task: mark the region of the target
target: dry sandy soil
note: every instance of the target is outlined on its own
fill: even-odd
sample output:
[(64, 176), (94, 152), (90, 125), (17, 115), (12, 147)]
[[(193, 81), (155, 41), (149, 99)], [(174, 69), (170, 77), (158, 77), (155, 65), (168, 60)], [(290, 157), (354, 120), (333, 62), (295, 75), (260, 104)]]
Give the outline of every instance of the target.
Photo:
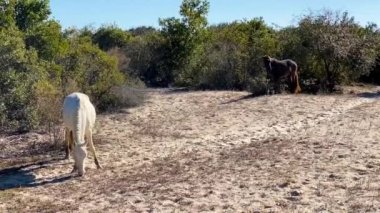
[(380, 96), (376, 87), (361, 91), (357, 90), (341, 95), (279, 95), (250, 97), (248, 93), (227, 91), (215, 92), (170, 92), (159, 90), (148, 92), (149, 97), (142, 106), (107, 115), (100, 115), (94, 140), (103, 169), (96, 170), (91, 154), (87, 163), (88, 169), (85, 178), (69, 174), (74, 161), (62, 160), (65, 152), (52, 143), (46, 134), (40, 133), (0, 137), (0, 212), (202, 212), (373, 212), (380, 211)]

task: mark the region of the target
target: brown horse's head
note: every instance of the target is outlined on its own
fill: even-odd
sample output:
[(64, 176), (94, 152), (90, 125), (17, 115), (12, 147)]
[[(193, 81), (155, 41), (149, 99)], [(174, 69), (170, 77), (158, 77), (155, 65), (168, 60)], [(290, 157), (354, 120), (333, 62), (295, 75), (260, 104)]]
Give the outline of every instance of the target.
[(261, 58), (265, 61), (270, 61), (271, 57), (267, 55), (266, 55)]
[(271, 57), (267, 55), (266, 55), (262, 57), (267, 73), (267, 78), (270, 78), (271, 74), (272, 67), (271, 66)]

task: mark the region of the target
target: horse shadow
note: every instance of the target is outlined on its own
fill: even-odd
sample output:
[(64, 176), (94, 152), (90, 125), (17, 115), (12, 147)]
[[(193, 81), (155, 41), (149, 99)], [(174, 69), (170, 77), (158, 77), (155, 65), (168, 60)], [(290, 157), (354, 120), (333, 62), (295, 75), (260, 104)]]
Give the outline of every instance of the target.
[[(164, 90), (164, 93), (167, 94), (185, 93), (186, 93), (192, 90), (191, 88), (187, 87), (176, 87), (172, 88), (169, 88)], [(194, 88), (193, 89), (194, 91)]]
[(380, 98), (380, 91), (376, 91), (378, 92), (365, 92), (357, 94), (358, 97), (367, 98)]
[(50, 164), (54, 162), (63, 159), (51, 159), (49, 160), (36, 162), (20, 166), (16, 166), (0, 170), (0, 190), (4, 190), (23, 187), (35, 187), (44, 185), (49, 184), (59, 183), (70, 179), (73, 177), (71, 174), (67, 174), (55, 177), (46, 178), (42, 178), (38, 179), (34, 173), (34, 171), (40, 169), (44, 168), (49, 167)]
[(271, 95), (267, 92), (264, 92), (260, 93), (253, 93), (242, 96), (235, 99), (230, 100), (220, 103), (222, 105), (229, 104), (242, 101), (245, 100), (256, 98), (263, 97), (261, 96), (266, 96)]

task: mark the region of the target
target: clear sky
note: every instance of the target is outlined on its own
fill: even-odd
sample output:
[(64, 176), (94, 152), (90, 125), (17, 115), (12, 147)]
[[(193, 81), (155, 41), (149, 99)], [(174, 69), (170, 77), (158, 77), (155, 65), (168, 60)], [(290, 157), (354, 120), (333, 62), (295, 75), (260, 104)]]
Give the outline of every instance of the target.
[[(355, 17), (356, 21), (363, 25), (369, 22), (373, 22), (380, 25), (380, 0), (210, 0), (210, 8), (208, 16), (208, 20), (210, 24), (215, 24), (225, 22), (230, 22), (237, 20), (249, 19), (262, 16), (269, 25), (275, 24), (281, 27), (296, 24), (297, 17), (308, 12), (310, 10), (318, 10), (326, 8), (343, 11), (348, 11), (350, 15)], [(64, 28), (70, 27), (74, 26), (80, 28), (87, 25), (98, 27), (104, 24), (115, 24), (120, 27), (126, 29), (141, 26), (149, 26), (158, 27), (158, 18), (179, 17), (179, 7), (182, 1), (180, 0), (51, 0), (50, 3), (53, 18), (59, 21)]]

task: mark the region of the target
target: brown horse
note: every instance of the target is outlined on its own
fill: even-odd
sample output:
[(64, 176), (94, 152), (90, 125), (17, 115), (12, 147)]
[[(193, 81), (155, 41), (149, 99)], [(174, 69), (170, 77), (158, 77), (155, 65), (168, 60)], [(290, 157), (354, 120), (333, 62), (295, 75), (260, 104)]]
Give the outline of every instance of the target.
[(301, 92), (301, 89), (299, 83), (298, 71), (298, 67), (296, 63), (292, 60), (288, 59), (282, 60), (278, 60), (274, 58), (272, 58), (268, 56), (264, 56), (263, 59), (267, 72), (267, 78), (271, 79), (272, 80), (274, 84), (276, 89), (278, 89), (280, 82), (281, 79), (286, 78), (288, 77), (290, 81), (290, 86), (289, 84), (290, 90), (291, 92), (296, 94)]

